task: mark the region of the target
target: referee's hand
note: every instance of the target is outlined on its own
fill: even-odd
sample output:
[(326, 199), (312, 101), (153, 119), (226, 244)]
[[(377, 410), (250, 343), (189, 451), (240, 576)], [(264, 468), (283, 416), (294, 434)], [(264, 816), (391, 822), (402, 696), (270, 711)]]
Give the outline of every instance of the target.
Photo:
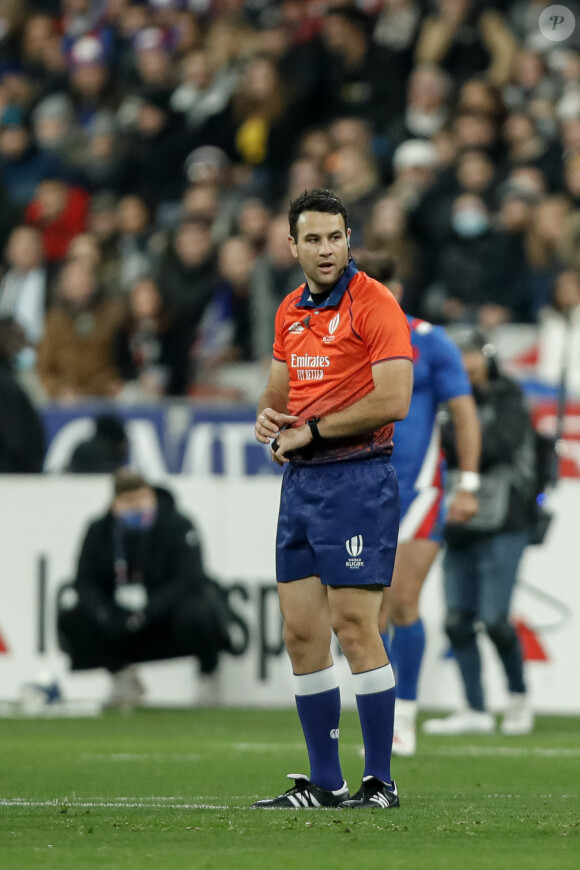
[(313, 440), (313, 435), (308, 425), (302, 425), (302, 426), (284, 429), (278, 434), (271, 444), (271, 457), (278, 465), (282, 465), (288, 462), (291, 454), (302, 447), (307, 446)]
[(262, 443), (267, 444), (278, 435), (281, 430), (291, 425), (297, 421), (298, 417), (282, 413), (269, 408), (264, 408), (258, 415), (255, 426), (255, 436), (258, 441)]

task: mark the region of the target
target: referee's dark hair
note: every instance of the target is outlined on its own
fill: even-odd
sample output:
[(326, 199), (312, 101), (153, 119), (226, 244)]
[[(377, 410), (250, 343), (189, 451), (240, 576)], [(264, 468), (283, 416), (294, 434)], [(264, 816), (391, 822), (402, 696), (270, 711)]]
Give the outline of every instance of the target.
[(346, 207), (340, 198), (333, 193), (330, 189), (324, 188), (313, 188), (305, 191), (290, 203), (290, 207), (288, 215), (289, 227), (290, 233), (294, 240), (297, 241), (297, 222), (299, 217), (303, 212), (312, 211), (333, 214), (342, 214), (346, 231), (348, 224)]

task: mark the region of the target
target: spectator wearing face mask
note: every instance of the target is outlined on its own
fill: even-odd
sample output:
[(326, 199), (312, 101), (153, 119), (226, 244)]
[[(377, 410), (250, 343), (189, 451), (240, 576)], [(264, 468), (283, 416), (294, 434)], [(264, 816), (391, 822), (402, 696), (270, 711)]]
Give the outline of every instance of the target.
[(135, 663), (187, 656), (197, 657), (201, 674), (211, 674), (218, 668), (220, 650), (231, 649), (228, 631), (229, 611), (219, 587), (205, 572), (199, 537), (194, 523), (177, 509), (173, 497), (167, 490), (153, 487), (141, 474), (131, 468), (122, 468), (113, 476), (113, 497), (108, 512), (90, 522), (83, 541), (73, 586), (77, 603), (72, 607), (61, 606), (58, 618), (59, 639), (62, 649), (70, 656), (72, 671), (105, 668), (112, 676), (111, 692), (106, 705), (114, 707), (134, 707), (143, 699), (144, 689), (135, 669)]
[[(426, 292), (425, 307), (433, 321), (441, 323), (479, 323), (480, 306), (491, 305), (502, 306), (504, 289), (499, 281), (500, 264), (497, 251), (502, 236), (491, 227), (489, 211), (483, 199), (476, 194), (464, 193), (456, 197), (453, 203), (448, 236), (436, 255), (433, 279)], [(508, 311), (503, 319), (510, 319)]]

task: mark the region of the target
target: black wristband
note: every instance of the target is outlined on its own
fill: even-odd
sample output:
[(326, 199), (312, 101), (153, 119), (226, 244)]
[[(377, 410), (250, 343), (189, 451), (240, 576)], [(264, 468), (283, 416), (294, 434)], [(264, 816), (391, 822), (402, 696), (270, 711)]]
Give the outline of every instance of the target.
[(312, 435), (312, 441), (315, 442), (323, 439), (323, 437), (320, 433), (317, 425), (321, 418), (317, 416), (306, 419), (306, 423), (309, 427), (311, 431)]

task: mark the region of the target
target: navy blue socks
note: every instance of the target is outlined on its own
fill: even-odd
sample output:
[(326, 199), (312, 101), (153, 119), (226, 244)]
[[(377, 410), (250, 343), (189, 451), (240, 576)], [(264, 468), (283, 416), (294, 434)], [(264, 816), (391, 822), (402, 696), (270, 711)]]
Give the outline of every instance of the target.
[(341, 707), (340, 694), (335, 665), (324, 670), (304, 675), (294, 675), (295, 685), (296, 705), (307, 747), (310, 764), (310, 781), (325, 789), (334, 790), (341, 788), (343, 781), (339, 756), (339, 723)]
[(392, 666), (388, 664), (377, 669), (353, 675), (357, 703), (365, 752), (365, 767), (363, 776), (374, 776), (386, 783), (391, 784), (390, 762), (393, 737), (393, 728), (395, 697), (395, 681)]

